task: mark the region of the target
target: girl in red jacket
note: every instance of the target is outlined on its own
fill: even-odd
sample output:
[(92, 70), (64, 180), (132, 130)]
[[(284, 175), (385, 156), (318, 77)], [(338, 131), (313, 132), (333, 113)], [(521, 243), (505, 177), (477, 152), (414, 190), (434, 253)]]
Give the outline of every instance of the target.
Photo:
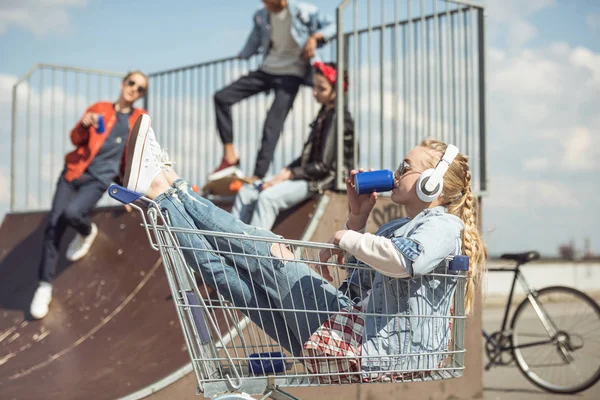
[(131, 127), (144, 110), (133, 107), (134, 102), (143, 97), (147, 90), (148, 84), (147, 76), (138, 70), (127, 74), (121, 84), (121, 94), (116, 102), (98, 102), (89, 107), (71, 132), (70, 137), (76, 148), (65, 157), (65, 167), (58, 180), (48, 221), (45, 230), (41, 261), (39, 267), (39, 285), (34, 295), (30, 309), (31, 316), (37, 319), (42, 318), (47, 314), (52, 295), (52, 283), (55, 276), (61, 238), (69, 225), (76, 230), (76, 236), (68, 247), (66, 256), (69, 261), (77, 261), (87, 254), (98, 232), (96, 225), (91, 222), (88, 215), (106, 191), (108, 187), (122, 172), (126, 144)]

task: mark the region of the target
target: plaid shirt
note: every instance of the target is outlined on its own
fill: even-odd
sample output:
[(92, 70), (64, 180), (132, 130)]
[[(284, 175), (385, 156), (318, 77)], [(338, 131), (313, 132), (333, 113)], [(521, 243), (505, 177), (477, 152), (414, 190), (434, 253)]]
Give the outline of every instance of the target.
[(361, 315), (363, 308), (352, 305), (335, 314), (326, 321), (311, 336), (308, 341), (304, 343), (305, 366), (310, 373), (317, 375), (321, 383), (356, 383), (361, 382), (361, 359), (364, 325), (364, 319)]
[[(429, 371), (402, 373), (375, 373), (361, 376), (361, 360), (364, 325), (364, 318), (360, 315), (363, 311), (361, 307), (354, 305), (345, 308), (331, 317), (320, 326), (303, 345), (303, 355), (306, 369), (313, 375), (317, 375), (321, 383), (337, 383), (384, 382), (422, 379), (431, 372)], [(453, 321), (449, 318), (449, 328), (452, 332)], [(448, 349), (452, 350), (453, 346), (452, 340), (450, 340)], [(450, 311), (450, 315), (454, 315), (453, 306)], [(443, 366), (445, 362), (441, 361), (439, 367)]]

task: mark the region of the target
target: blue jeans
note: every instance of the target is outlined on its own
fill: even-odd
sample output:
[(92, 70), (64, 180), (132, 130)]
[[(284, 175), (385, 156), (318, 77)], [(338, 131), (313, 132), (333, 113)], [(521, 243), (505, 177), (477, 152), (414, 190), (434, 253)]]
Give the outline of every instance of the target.
[(60, 242), (69, 226), (73, 227), (77, 233), (87, 237), (91, 231), (91, 222), (88, 215), (107, 190), (107, 186), (86, 173), (71, 182), (65, 180), (63, 171), (58, 180), (48, 221), (44, 231), (44, 239), (40, 264), (38, 268), (39, 280), (52, 283), (56, 276), (56, 268), (59, 257)]
[[(264, 237), (266, 241), (258, 241), (185, 233), (176, 233), (185, 258), (189, 266), (199, 273), (205, 282), (246, 315), (282, 346), (296, 356), (301, 356), (303, 343), (329, 318), (330, 313), (316, 313), (315, 310), (335, 312), (354, 303), (304, 263), (271, 258), (271, 241), (281, 238), (269, 231), (261, 230), (246, 224), (192, 191), (190, 186), (185, 180), (179, 179), (164, 193), (154, 199), (168, 216), (170, 227), (204, 230)], [(230, 254), (218, 254), (213, 251), (223, 251)], [(252, 310), (259, 307), (266, 310)]]
[(242, 221), (255, 227), (267, 230), (271, 230), (279, 213), (284, 210), (294, 206), (311, 197), (312, 193), (309, 190), (308, 181), (304, 180), (288, 180), (260, 192), (253, 184), (247, 184), (242, 187), (236, 196), (231, 214)]

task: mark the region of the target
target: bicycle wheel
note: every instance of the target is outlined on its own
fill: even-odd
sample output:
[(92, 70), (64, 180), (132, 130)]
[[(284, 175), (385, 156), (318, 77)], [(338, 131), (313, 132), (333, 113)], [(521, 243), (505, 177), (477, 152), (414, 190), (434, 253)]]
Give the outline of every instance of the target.
[(584, 390), (595, 384), (600, 378), (600, 340), (598, 334), (600, 330), (600, 308), (596, 302), (586, 294), (570, 287), (554, 286), (541, 289), (533, 294), (536, 303), (543, 318), (539, 316), (529, 298), (520, 303), (511, 321), (513, 353), (517, 365), (526, 378), (538, 387), (551, 392), (573, 394)]

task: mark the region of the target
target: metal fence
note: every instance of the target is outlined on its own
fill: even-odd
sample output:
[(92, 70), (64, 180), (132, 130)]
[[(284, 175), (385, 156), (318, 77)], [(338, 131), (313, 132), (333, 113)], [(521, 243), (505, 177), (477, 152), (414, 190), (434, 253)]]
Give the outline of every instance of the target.
[[(474, 191), (480, 193), (486, 189), (485, 129), (484, 42), (483, 8), (479, 5), (458, 1), (434, 0), (344, 0), (337, 9), (336, 16), (338, 31), (337, 37), (319, 52), (322, 59), (335, 61), (349, 73), (350, 85), (346, 96), (338, 98), (338, 109), (347, 104), (354, 118), (359, 151), (357, 164), (368, 168), (395, 168), (408, 150), (425, 137), (434, 137), (456, 144), (460, 150), (471, 156)], [(230, 58), (172, 69), (151, 74), (151, 91), (146, 104), (153, 117), (153, 124), (173, 159), (180, 160), (179, 171), (192, 182), (203, 183), (207, 174), (219, 164), (222, 155), (221, 144), (216, 128), (213, 98), (215, 92), (249, 71), (259, 67), (260, 57), (255, 57), (247, 61)], [(246, 174), (251, 173), (260, 143), (264, 118), (274, 96), (268, 93), (251, 97), (233, 106), (234, 143), (240, 151), (241, 167)], [(286, 121), (269, 172), (274, 173), (298, 156), (309, 131), (308, 125), (316, 116), (319, 107), (312, 98), (311, 89), (303, 86)], [(338, 171), (338, 188), (343, 188), (343, 175)], [(343, 130), (343, 115), (339, 113), (338, 129)], [(339, 158), (343, 157), (341, 143)]]
[[(69, 134), (88, 106), (100, 100), (119, 98), (119, 85), (124, 74), (111, 72), (54, 65), (37, 64), (13, 85), (12, 98), (10, 204), (10, 211), (22, 211), (45, 210), (50, 208), (57, 180), (64, 166), (64, 155), (73, 149)], [(100, 206), (116, 203), (106, 195), (100, 201)]]
[[(485, 117), (485, 64), (484, 11), (481, 5), (455, 0), (343, 0), (336, 11), (338, 36), (319, 51), (320, 58), (326, 61), (334, 60), (349, 73), (350, 83), (347, 95), (338, 97), (338, 109), (346, 103), (353, 116), (359, 151), (357, 165), (367, 168), (396, 168), (407, 151), (425, 137), (433, 137), (454, 143), (471, 158), (473, 191), (480, 194), (486, 190)], [(62, 166), (62, 158), (70, 147), (68, 133), (88, 105), (100, 99), (117, 99), (121, 74), (39, 64), (16, 83), (13, 90), (12, 158), (11, 167), (11, 211), (49, 209), (55, 183)], [(255, 57), (247, 61), (229, 58), (157, 72), (150, 75), (150, 89), (145, 101), (159, 139), (176, 162), (177, 171), (195, 185), (203, 185), (208, 173), (218, 165), (222, 155), (221, 144), (216, 128), (213, 98), (215, 92), (247, 72), (260, 66), (260, 57)], [(251, 174), (262, 135), (262, 124), (274, 96), (268, 93), (254, 96), (233, 106), (234, 142), (241, 153), (241, 169)], [(318, 110), (310, 87), (302, 87), (286, 120), (270, 170), (274, 173), (298, 156)], [(338, 173), (338, 187), (342, 187), (343, 176)], [(109, 204), (112, 200), (106, 197), (99, 204)]]
[[(337, 58), (339, 67), (348, 69), (354, 84), (345, 98), (338, 99), (337, 109), (346, 103), (353, 110), (360, 147), (359, 166), (391, 169), (398, 165), (404, 154), (426, 137), (432, 137), (457, 145), (461, 152), (470, 156), (472, 173), (473, 190), (479, 194), (486, 190), (485, 117), (485, 43), (484, 8), (480, 5), (460, 0), (366, 0), (344, 0), (337, 9), (338, 40)], [(379, 25), (373, 26), (376, 10), (379, 14)], [(351, 29), (343, 34), (349, 16)], [(338, 170), (338, 184), (341, 188), (343, 178)], [(360, 20), (366, 16), (366, 26), (361, 26)], [(340, 117), (338, 133), (342, 130)], [(338, 93), (342, 86), (338, 82)], [(374, 4), (380, 7), (374, 11)]]

